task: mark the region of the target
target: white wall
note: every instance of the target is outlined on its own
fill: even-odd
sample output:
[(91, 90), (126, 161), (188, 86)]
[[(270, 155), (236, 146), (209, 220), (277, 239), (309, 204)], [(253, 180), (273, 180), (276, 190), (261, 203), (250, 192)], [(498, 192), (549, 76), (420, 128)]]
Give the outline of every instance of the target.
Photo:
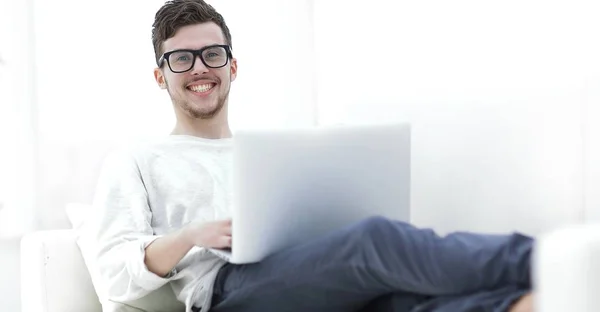
[(170, 132), (174, 119), (168, 95), (157, 87), (153, 79), (154, 56), (151, 40), (151, 28), (155, 12), (164, 1), (89, 1), (58, 0), (54, 1), (36, 1), (34, 5), (37, 73), (37, 105), (39, 109), (40, 146), (39, 154), (40, 170), (39, 177), (40, 192), (38, 196), (43, 204), (37, 207), (36, 221), (40, 230), (68, 226), (64, 209), (65, 203), (73, 201), (89, 201), (92, 195), (86, 187), (93, 185), (90, 179), (95, 176), (98, 163), (108, 151), (131, 140), (144, 139)]
[(20, 311), (20, 262), (19, 235), (25, 231), (33, 228), (32, 217), (35, 205), (35, 197), (29, 196), (35, 189), (35, 161), (34, 156), (35, 145), (33, 137), (36, 130), (33, 124), (35, 117), (32, 113), (34, 101), (32, 92), (33, 84), (33, 66), (31, 60), (31, 21), (28, 14), (28, 1), (20, 1), (0, 0), (0, 55), (3, 61), (0, 65), (0, 257), (0, 311)]
[(230, 98), (230, 108), (231, 124), (233, 129), (264, 127), (292, 127), (316, 124), (316, 111), (314, 75), (314, 60), (313, 37), (311, 32), (312, 24), (312, 12), (311, 1), (305, 0), (286, 1), (274, 0), (248, 1), (242, 0), (209, 0), (225, 18), (232, 33), (233, 53), (238, 60), (238, 77), (232, 86)]
[(584, 166), (585, 170), (584, 177), (584, 196), (585, 218), (588, 223), (600, 223), (600, 125), (600, 72), (593, 77), (589, 79), (583, 89), (582, 101), (584, 105), (583, 114), (584, 136)]
[[(442, 232), (454, 230), (473, 230), (491, 232), (518, 230), (533, 234), (564, 224), (582, 221), (584, 213), (583, 198), (583, 87), (587, 86), (589, 94), (597, 94), (599, 86), (588, 79), (600, 73), (599, 59), (600, 13), (595, 1), (543, 1), (517, 0), (497, 2), (469, 0), (451, 1), (434, 0), (393, 2), (381, 0), (369, 1), (330, 1), (316, 1), (316, 48), (318, 52), (318, 92), (320, 122), (325, 124), (391, 121), (410, 121), (413, 125), (413, 185), (412, 196), (414, 223), (425, 226), (432, 226)], [(596, 108), (599, 102), (589, 100), (587, 110)]]
[(37, 125), (36, 125), (34, 71), (32, 45), (32, 15), (29, 9), (30, 1), (18, 1), (0, 0), (0, 53), (3, 59), (3, 63), (0, 67), (0, 126), (0, 173), (0, 201), (4, 201), (4, 208), (0, 212), (0, 236), (13, 235), (18, 235), (33, 228), (32, 218), (36, 201), (35, 197), (27, 196), (35, 192), (36, 186), (36, 162), (35, 158)]

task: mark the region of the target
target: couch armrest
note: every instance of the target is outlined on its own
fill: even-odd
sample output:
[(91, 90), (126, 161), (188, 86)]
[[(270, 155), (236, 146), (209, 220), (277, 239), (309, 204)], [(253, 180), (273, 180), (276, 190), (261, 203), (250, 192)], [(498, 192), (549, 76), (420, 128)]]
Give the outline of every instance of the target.
[(22, 312), (102, 312), (100, 303), (92, 284), (91, 279), (76, 242), (77, 236), (75, 230), (53, 230), (49, 231), (41, 231), (28, 234), (21, 240), (21, 274)]
[(534, 286), (536, 295), (534, 296), (536, 311), (553, 312), (575, 311), (580, 312), (593, 312), (600, 311), (600, 297), (597, 293), (600, 289), (600, 225), (576, 225), (563, 228), (547, 233), (539, 238), (534, 258)]

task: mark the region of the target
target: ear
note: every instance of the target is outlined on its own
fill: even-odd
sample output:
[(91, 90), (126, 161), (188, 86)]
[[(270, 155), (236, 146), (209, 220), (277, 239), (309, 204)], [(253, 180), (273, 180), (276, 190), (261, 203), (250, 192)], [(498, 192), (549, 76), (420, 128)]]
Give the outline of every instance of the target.
[(230, 73), (231, 81), (233, 81), (236, 79), (237, 75), (237, 59), (233, 58), (232, 58), (230, 62), (231, 64), (230, 69)]
[(155, 68), (154, 71), (154, 76), (156, 81), (158, 85), (161, 89), (166, 89), (167, 87), (166, 81), (162, 71), (160, 68)]

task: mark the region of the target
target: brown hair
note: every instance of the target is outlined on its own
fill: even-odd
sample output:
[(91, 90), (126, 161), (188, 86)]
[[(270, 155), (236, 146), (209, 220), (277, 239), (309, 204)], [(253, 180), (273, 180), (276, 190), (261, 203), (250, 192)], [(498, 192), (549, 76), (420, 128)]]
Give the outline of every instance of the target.
[(166, 2), (156, 13), (152, 31), (152, 42), (154, 47), (155, 57), (157, 64), (160, 57), (163, 54), (162, 45), (166, 40), (174, 36), (179, 29), (185, 26), (208, 22), (213, 22), (221, 28), (227, 45), (232, 46), (231, 34), (222, 15), (217, 12), (213, 7), (202, 0), (172, 0)]

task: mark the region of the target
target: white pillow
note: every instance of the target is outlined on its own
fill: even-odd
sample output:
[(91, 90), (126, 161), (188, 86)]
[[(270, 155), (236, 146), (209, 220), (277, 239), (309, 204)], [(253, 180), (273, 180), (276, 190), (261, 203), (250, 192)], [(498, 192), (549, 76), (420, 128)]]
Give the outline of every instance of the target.
[(77, 231), (81, 229), (85, 221), (86, 216), (90, 213), (92, 208), (90, 204), (76, 203), (67, 204), (65, 209), (67, 217), (73, 229)]
[[(90, 257), (91, 251), (88, 250), (93, 243), (86, 241), (86, 236), (77, 235), (77, 243), (91, 278), (95, 290), (102, 306), (104, 312), (144, 312), (185, 311), (185, 306), (179, 301), (178, 301), (169, 284), (165, 285), (144, 298), (125, 303), (121, 303), (108, 300), (104, 290), (106, 288), (102, 286), (102, 281), (94, 257)], [(70, 223), (75, 231), (81, 231), (91, 213), (92, 205), (80, 203), (70, 203), (66, 205), (65, 210)]]

